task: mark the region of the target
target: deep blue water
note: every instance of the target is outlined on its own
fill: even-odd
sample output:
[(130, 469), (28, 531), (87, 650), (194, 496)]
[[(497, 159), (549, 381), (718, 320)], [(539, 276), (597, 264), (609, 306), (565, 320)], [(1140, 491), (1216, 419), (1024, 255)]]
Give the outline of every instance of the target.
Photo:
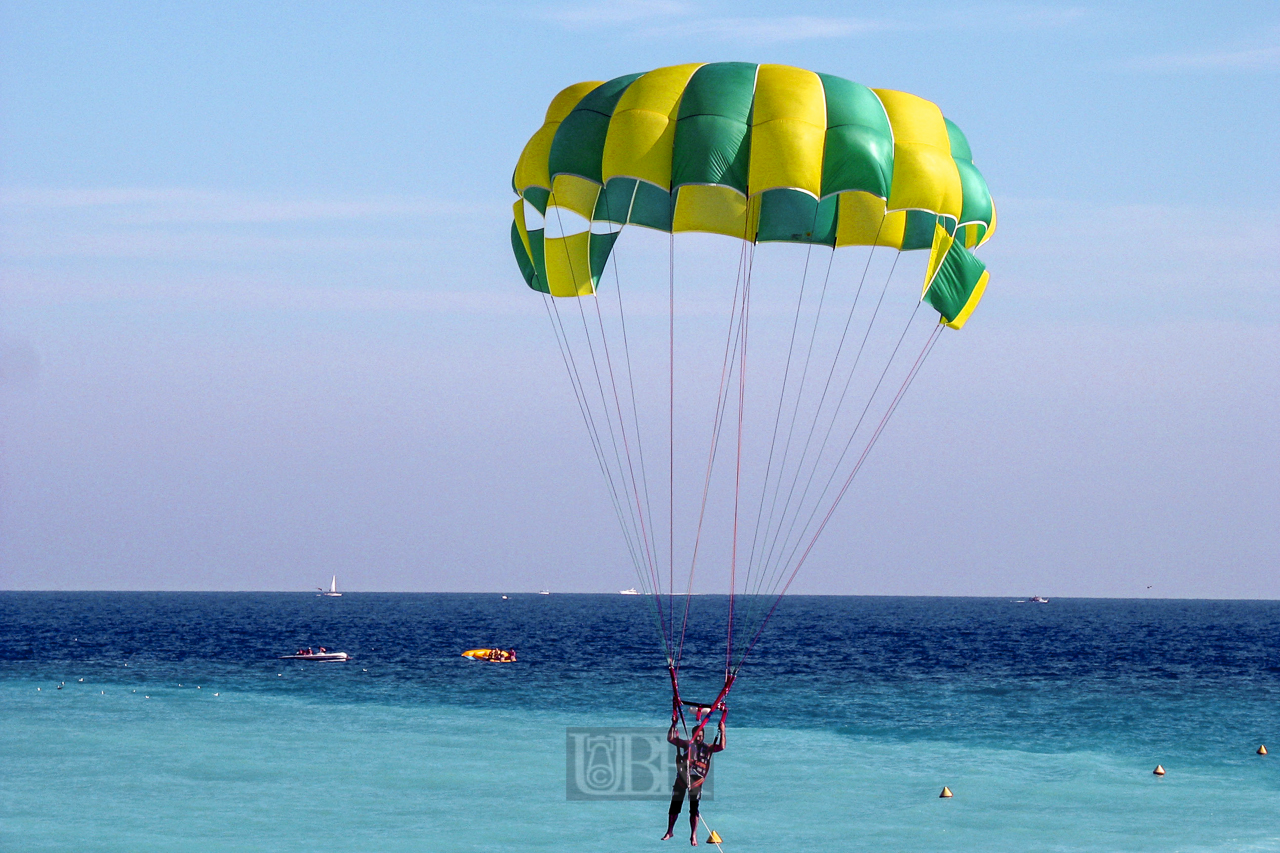
[[(0, 777), (0, 850), (230, 850), (651, 849), (662, 805), (564, 802), (564, 726), (664, 724), (671, 699), (650, 607), (642, 597), (575, 595), (348, 594), (336, 599), (289, 593), (0, 593)], [(1054, 600), (1045, 606), (994, 599), (792, 596), (785, 599), (733, 690), (729, 749), (719, 758), (717, 799), (706, 812), (732, 849), (1181, 850), (1280, 850), (1280, 757), (1255, 756), (1259, 743), (1280, 744), (1280, 602)], [(712, 697), (723, 666), (725, 598), (695, 598), (682, 685), (685, 695)], [(275, 659), (307, 644), (348, 651), (347, 664), (315, 664)], [(460, 650), (493, 645), (518, 649), (517, 664), (466, 662)], [(936, 801), (942, 783), (957, 791), (954, 801)], [(1170, 770), (1163, 780), (1150, 776), (1157, 762)]]

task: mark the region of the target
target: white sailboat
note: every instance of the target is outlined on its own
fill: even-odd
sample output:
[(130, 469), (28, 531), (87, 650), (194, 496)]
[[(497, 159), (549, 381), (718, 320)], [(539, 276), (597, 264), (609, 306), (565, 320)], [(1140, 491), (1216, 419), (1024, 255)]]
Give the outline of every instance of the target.
[(331, 581), (331, 585), (326, 592), (323, 588), (318, 588), (320, 591), (319, 595), (327, 597), (341, 597), (342, 593), (338, 592), (336, 586), (336, 575), (334, 575)]

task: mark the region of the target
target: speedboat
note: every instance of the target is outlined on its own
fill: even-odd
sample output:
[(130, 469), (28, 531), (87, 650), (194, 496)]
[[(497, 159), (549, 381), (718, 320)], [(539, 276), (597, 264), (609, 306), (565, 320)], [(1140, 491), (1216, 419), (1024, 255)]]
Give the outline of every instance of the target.
[(474, 660), (493, 662), (515, 662), (517, 659), (513, 648), (509, 650), (485, 648), (471, 649), (461, 652), (461, 656)]
[(315, 652), (310, 649), (300, 650), (296, 654), (282, 656), (278, 659), (291, 659), (324, 662), (344, 662), (349, 660), (349, 655), (345, 652), (331, 652), (321, 647), (319, 651)]
[(342, 593), (338, 592), (336, 588), (336, 575), (332, 578), (330, 587), (327, 591), (322, 588), (316, 588), (320, 590), (317, 596), (332, 597), (341, 597)]

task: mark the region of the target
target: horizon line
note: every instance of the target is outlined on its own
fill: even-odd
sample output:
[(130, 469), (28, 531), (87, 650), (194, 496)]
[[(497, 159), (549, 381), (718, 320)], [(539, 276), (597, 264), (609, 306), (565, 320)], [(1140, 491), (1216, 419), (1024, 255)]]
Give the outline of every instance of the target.
[[(0, 589), (0, 595), (29, 593), (42, 594), (236, 594), (313, 595), (317, 597), (327, 597), (322, 589), (310, 590), (284, 589), (197, 590), (193, 589)], [(787, 593), (781, 597), (798, 598), (819, 597), (830, 598), (994, 599), (998, 600), (1015, 599), (1024, 601), (1030, 597), (1021, 594), (919, 594), (866, 593)], [(1065, 595), (1055, 595), (1046, 600), (1101, 601), (1157, 601), (1280, 602), (1280, 599), (1267, 598), (1150, 596)], [(534, 591), (384, 590), (345, 590), (336, 597), (351, 595), (411, 595), (540, 596), (545, 593)], [(613, 596), (623, 595), (622, 591), (549, 591), (546, 595)], [(663, 597), (682, 597), (686, 596), (728, 598), (730, 593), (692, 593), (681, 592), (671, 595), (663, 593)], [(737, 592), (735, 597), (755, 596), (773, 598), (771, 594)], [(636, 593), (637, 597), (646, 597), (650, 593)]]

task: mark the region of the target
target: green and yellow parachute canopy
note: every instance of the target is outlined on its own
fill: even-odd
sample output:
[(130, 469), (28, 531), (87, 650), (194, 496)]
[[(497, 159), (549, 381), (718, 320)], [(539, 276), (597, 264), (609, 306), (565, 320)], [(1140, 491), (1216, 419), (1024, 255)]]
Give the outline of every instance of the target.
[(984, 178), (973, 164), (967, 138), (933, 103), (908, 93), (866, 87), (841, 78), (782, 65), (739, 63), (695, 63), (567, 87), (552, 100), (544, 123), (525, 146), (514, 173), (515, 204), (512, 243), (517, 262), (530, 288), (559, 297), (593, 295), (622, 226), (629, 224), (671, 233), (708, 232), (752, 242), (793, 242), (830, 246), (884, 246), (902, 251), (930, 249), (923, 296), (953, 329), (963, 325), (982, 295), (989, 274), (970, 251), (986, 241), (996, 228), (995, 208)]

